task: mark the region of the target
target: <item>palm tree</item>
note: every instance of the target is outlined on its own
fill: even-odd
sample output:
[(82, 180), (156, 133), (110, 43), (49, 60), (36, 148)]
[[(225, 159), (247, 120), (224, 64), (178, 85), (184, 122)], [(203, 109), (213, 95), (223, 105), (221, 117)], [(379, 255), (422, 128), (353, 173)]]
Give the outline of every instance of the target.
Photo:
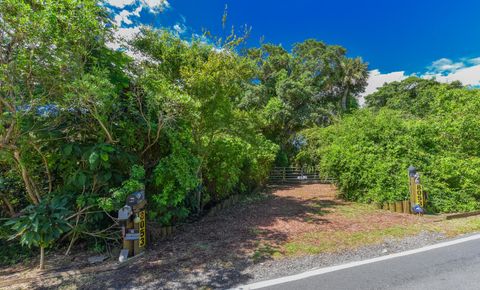
[(343, 89), (343, 95), (341, 101), (341, 107), (343, 111), (347, 111), (349, 102), (349, 98), (353, 95), (363, 92), (366, 85), (367, 85), (368, 73), (368, 64), (364, 63), (361, 58), (345, 58), (340, 62), (341, 72), (341, 78), (340, 82)]

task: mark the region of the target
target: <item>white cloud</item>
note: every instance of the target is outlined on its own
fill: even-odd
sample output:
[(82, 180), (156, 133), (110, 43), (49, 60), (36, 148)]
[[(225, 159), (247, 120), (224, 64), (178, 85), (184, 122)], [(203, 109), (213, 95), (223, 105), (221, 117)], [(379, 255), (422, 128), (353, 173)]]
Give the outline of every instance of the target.
[(180, 23), (178, 23), (174, 25), (173, 28), (178, 34), (183, 34), (186, 30), (186, 26)]
[(461, 60), (463, 61), (455, 62), (447, 58), (443, 58), (433, 62), (428, 71), (422, 77), (430, 79), (435, 78), (437, 81), (447, 83), (454, 81), (459, 81), (465, 85), (476, 86), (480, 85), (480, 57), (475, 57), (477, 58), (463, 59)]
[(153, 12), (160, 12), (170, 7), (168, 0), (141, 0), (141, 3), (147, 7)]
[(427, 69), (427, 73), (419, 74), (406, 75), (404, 71), (400, 71), (382, 74), (378, 69), (373, 70), (369, 72), (368, 84), (364, 93), (359, 96), (359, 101), (360, 105), (364, 106), (364, 97), (377, 91), (377, 89), (384, 85), (384, 84), (396, 81), (400, 81), (410, 76), (417, 75), (420, 77), (427, 79), (435, 79), (440, 82), (445, 83), (449, 83), (455, 81), (460, 81), (463, 85), (472, 86), (480, 86), (480, 57), (465, 59), (461, 61), (457, 62), (444, 58), (434, 61)]
[(431, 72), (433, 72), (441, 74), (445, 74), (454, 72), (466, 66), (463, 62), (454, 62), (451, 60), (447, 58), (441, 58), (441, 59), (434, 61), (431, 66), (428, 67)]
[(124, 28), (119, 28), (117, 32), (116, 33), (117, 36), (121, 38), (126, 40), (130, 40), (134, 38), (140, 31), (140, 27), (136, 26), (138, 27)]
[[(140, 11), (144, 8), (147, 8), (150, 12), (155, 13), (161, 12), (166, 9), (170, 8), (170, 3), (166, 0), (106, 0), (105, 4), (118, 8), (124, 8), (130, 6), (136, 7), (135, 11), (130, 12), (132, 15), (136, 10)], [(120, 14), (124, 13), (123, 18), (119, 18), (119, 15), (115, 15), (116, 23), (117, 21), (128, 23), (128, 15), (125, 16), (126, 13), (130, 11), (133, 7), (129, 7), (126, 9), (121, 11)], [(127, 18), (125, 21), (125, 17)]]
[[(123, 28), (117, 28), (114, 33), (115, 33), (115, 38), (112, 42), (108, 43), (106, 45), (112, 49), (116, 50), (122, 47), (122, 45), (126, 46), (126, 41), (132, 40), (140, 31), (140, 27), (138, 25), (137, 27)], [(128, 51), (127, 49), (127, 53), (128, 55)]]
[(468, 60), (468, 62), (474, 65), (480, 65), (480, 57), (476, 57), (478, 58), (473, 58)]
[(142, 11), (143, 7), (144, 6), (138, 6), (134, 11), (124, 10), (122, 10), (119, 14), (115, 15), (114, 20), (117, 26), (120, 27), (121, 27), (122, 23), (129, 25), (133, 24), (132, 20), (129, 18), (132, 16), (140, 17), (140, 12)]
[(404, 71), (393, 72), (389, 73), (383, 74), (377, 69), (376, 69), (369, 72), (368, 84), (365, 90), (365, 92), (360, 95), (358, 100), (361, 106), (363, 106), (365, 101), (364, 97), (372, 93), (376, 92), (378, 88), (382, 87), (384, 84), (396, 81), (400, 81), (408, 77)]
[[(142, 12), (155, 14), (163, 12), (171, 6), (168, 0), (105, 0), (102, 4), (109, 10), (113, 18), (116, 27), (113, 40), (106, 44), (112, 49), (124, 49), (124, 52), (138, 60), (142, 59), (142, 56), (136, 54), (129, 45), (128, 41), (132, 40), (140, 31), (143, 24), (140, 13)], [(180, 34), (188, 30), (184, 23), (179, 22), (172, 28)]]
[(128, 24), (132, 24), (132, 22), (129, 18), (129, 17), (131, 14), (131, 12), (127, 10), (124, 10), (115, 16), (114, 20), (116, 24), (116, 25), (120, 27), (122, 23)]
[(455, 81), (460, 81), (464, 85), (472, 86), (476, 86), (480, 85), (480, 64), (476, 65), (462, 68), (455, 71), (446, 75), (440, 74), (435, 74), (427, 73), (421, 77), (432, 79), (430, 78), (434, 78), (440, 82), (449, 83)]
[(106, 3), (112, 6), (119, 8), (124, 8), (125, 6), (132, 5), (137, 0), (107, 0)]

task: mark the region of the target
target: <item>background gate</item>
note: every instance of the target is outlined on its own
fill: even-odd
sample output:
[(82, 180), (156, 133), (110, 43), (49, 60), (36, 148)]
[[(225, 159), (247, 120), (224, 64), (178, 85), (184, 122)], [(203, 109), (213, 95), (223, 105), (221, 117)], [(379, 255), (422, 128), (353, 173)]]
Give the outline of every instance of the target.
[(329, 175), (322, 174), (318, 168), (314, 167), (274, 167), (271, 172), (269, 178), (269, 183), (271, 184), (304, 183), (315, 183), (330, 184), (335, 182), (335, 179), (328, 176)]

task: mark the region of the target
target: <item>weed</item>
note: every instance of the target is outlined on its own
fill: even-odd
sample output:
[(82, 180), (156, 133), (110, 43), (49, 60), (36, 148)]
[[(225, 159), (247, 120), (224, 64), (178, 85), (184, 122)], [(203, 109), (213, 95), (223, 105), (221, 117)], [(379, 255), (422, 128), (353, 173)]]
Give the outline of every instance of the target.
[(279, 257), (281, 256), (277, 249), (268, 244), (264, 244), (266, 245), (259, 245), (253, 254), (252, 257), (254, 263), (258, 263), (270, 258)]
[(336, 252), (344, 250), (352, 249), (367, 245), (375, 244), (383, 242), (387, 238), (401, 238), (418, 233), (420, 228), (416, 225), (409, 226), (395, 226), (383, 229), (353, 232), (345, 231), (339, 231), (331, 233), (323, 232), (315, 232), (307, 233), (284, 245), (285, 253), (290, 256), (317, 254), (327, 252)]

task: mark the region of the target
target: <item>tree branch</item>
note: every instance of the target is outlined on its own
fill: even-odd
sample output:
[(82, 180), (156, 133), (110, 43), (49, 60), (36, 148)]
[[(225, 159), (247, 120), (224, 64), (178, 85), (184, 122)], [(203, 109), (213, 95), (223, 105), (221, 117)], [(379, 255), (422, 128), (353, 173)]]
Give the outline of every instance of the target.
[(30, 179), (29, 174), (23, 163), (21, 159), (19, 150), (15, 150), (13, 155), (21, 172), (22, 178), (23, 179), (26, 190), (30, 198), (35, 205), (38, 205), (40, 201), (38, 194), (39, 193), (36, 193), (33, 187)]
[(0, 193), (0, 197), (1, 197), (4, 203), (7, 208), (9, 213), (12, 218), (16, 215), (16, 213), (12, 205), (6, 196), (2, 193)]
[(48, 162), (46, 158), (42, 153), (39, 148), (34, 142), (33, 145), (34, 149), (38, 152), (41, 157), (43, 161), (47, 176), (49, 185), (49, 188), (48, 193), (51, 193), (52, 191), (52, 177), (49, 169)]
[(94, 117), (98, 122), (102, 129), (105, 133), (107, 138), (107, 143), (112, 144), (116, 143), (108, 129), (99, 116), (97, 112), (96, 108), (94, 108), (95, 113), (93, 115)]
[(160, 137), (162, 128), (164, 127), (165, 122), (164, 122), (162, 117), (160, 113), (157, 117), (158, 119), (156, 135), (155, 139), (142, 151), (141, 155), (143, 155), (153, 146), (157, 143)]

